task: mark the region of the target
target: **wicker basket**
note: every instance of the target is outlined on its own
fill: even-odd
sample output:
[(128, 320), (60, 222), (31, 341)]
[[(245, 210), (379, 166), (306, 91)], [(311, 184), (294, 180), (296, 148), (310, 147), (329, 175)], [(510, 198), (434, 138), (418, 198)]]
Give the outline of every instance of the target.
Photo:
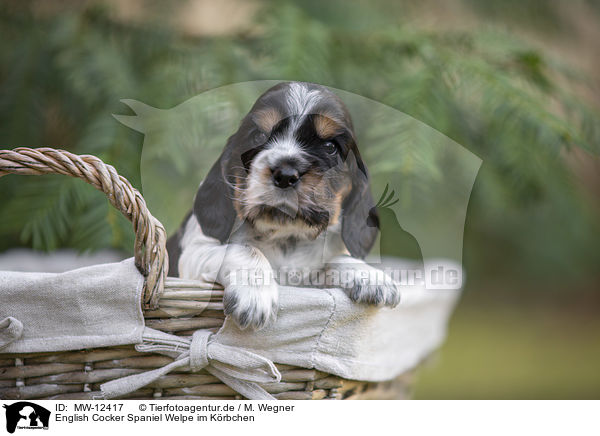
[[(114, 168), (93, 156), (80, 156), (64, 151), (47, 148), (34, 149), (20, 148), (13, 150), (0, 150), (0, 177), (9, 174), (39, 175), (46, 174), (61, 174), (80, 178), (106, 194), (111, 204), (132, 222), (136, 237), (134, 250), (136, 265), (145, 278), (143, 297), (143, 307), (146, 326), (177, 335), (190, 335), (199, 328), (217, 331), (224, 321), (222, 301), (223, 292), (210, 283), (167, 277), (168, 265), (165, 230), (159, 221), (151, 215), (141, 194), (124, 178), (118, 175)], [(130, 345), (54, 353), (0, 354), (0, 399), (91, 399), (99, 395), (99, 385), (107, 381), (161, 367), (171, 362), (170, 358), (158, 354), (140, 353)], [(282, 376), (282, 382), (262, 385), (265, 390), (280, 399), (401, 399), (409, 397), (413, 374), (407, 373), (390, 382), (371, 383), (348, 380), (315, 370), (277, 364)], [(161, 377), (155, 382), (130, 394), (125, 398), (138, 399), (242, 399), (240, 395), (206, 371), (193, 372), (184, 368)]]

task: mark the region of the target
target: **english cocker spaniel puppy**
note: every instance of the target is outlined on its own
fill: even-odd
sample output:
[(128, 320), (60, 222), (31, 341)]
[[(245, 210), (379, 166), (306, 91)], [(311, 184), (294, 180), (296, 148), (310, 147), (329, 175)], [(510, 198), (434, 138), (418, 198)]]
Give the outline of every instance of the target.
[(177, 232), (168, 241), (171, 274), (188, 279), (206, 278), (224, 285), (224, 309), (241, 327), (259, 329), (275, 319), (278, 305), (278, 284), (342, 287), (355, 302), (377, 305), (396, 306), (400, 298), (398, 287), (387, 274), (362, 261), (376, 241), (378, 218), (368, 181), (368, 172), (358, 150), (349, 113), (340, 99), (325, 87), (307, 83), (279, 83), (260, 96), (227, 143), (221, 155), (199, 187), (192, 209)]

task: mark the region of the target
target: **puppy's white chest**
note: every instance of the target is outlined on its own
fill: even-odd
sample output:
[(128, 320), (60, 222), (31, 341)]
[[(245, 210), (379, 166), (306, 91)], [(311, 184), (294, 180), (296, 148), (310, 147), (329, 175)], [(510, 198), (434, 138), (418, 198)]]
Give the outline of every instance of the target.
[(253, 241), (252, 244), (261, 250), (264, 255), (266, 256), (274, 270), (281, 270), (300, 269), (312, 271), (323, 269), (324, 265), (334, 257), (344, 253), (346, 251), (338, 231), (337, 227), (331, 227), (313, 240), (296, 240), (292, 238), (284, 240), (267, 241), (263, 240)]
[(259, 247), (270, 263), (274, 270), (295, 269), (321, 269), (326, 261), (324, 258), (324, 245), (323, 241), (313, 241), (313, 243), (300, 243), (292, 241), (287, 241), (284, 243), (274, 243), (259, 245)]

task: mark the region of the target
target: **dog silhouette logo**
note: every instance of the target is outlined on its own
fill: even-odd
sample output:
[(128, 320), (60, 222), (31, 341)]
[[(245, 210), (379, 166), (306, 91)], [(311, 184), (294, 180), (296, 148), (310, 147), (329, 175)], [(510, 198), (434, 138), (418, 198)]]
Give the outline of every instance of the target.
[(43, 407), (31, 402), (22, 401), (24, 402), (17, 402), (10, 405), (4, 405), (6, 418), (6, 428), (9, 433), (14, 433), (17, 428), (22, 429), (48, 429), (50, 416), (51, 412)]

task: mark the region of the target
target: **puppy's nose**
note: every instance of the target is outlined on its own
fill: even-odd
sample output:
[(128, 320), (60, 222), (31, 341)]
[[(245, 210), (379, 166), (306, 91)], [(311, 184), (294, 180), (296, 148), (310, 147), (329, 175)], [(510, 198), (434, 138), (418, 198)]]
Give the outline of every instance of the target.
[(273, 170), (273, 182), (276, 187), (283, 189), (294, 186), (298, 182), (300, 177), (298, 170), (289, 165), (283, 165)]

